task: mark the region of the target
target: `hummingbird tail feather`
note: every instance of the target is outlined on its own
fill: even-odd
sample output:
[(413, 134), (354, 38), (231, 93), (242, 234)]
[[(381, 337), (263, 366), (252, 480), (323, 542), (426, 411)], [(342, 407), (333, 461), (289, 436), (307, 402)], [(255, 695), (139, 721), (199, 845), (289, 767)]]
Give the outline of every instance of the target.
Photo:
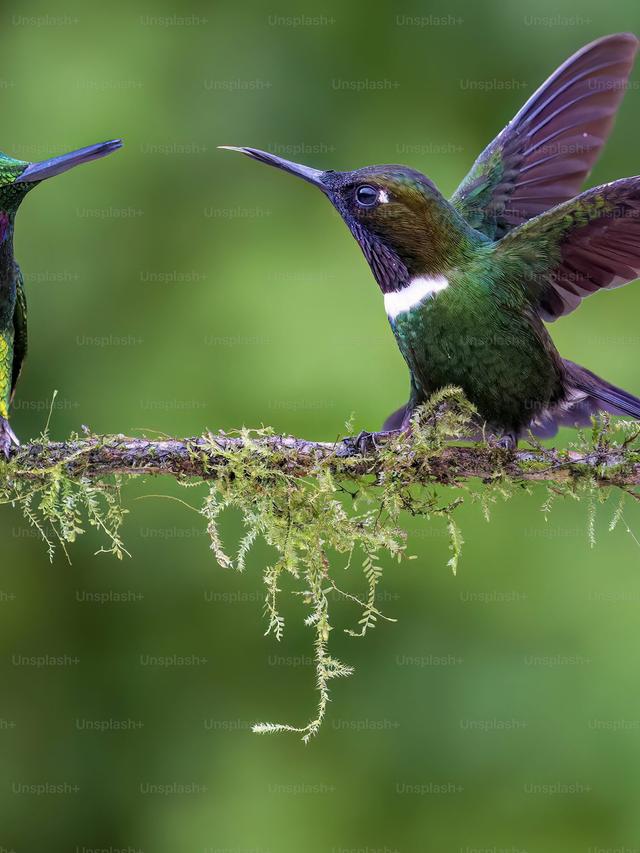
[(640, 399), (634, 395), (606, 381), (587, 369), (564, 359), (564, 364), (568, 371), (572, 385), (579, 391), (587, 393), (590, 399), (595, 401), (598, 409), (614, 414), (640, 419)]
[(600, 411), (640, 420), (640, 398), (608, 382), (587, 369), (563, 358), (566, 375), (567, 396), (563, 402), (545, 411), (528, 426), (533, 434), (542, 438), (549, 438), (555, 435), (560, 426), (579, 427), (589, 426), (593, 415)]
[(10, 456), (13, 448), (19, 447), (20, 443), (10, 426), (7, 418), (0, 416), (0, 452), (7, 460)]
[(386, 418), (382, 427), (382, 432), (398, 430), (403, 428), (408, 413), (410, 413), (409, 402), (395, 411)]

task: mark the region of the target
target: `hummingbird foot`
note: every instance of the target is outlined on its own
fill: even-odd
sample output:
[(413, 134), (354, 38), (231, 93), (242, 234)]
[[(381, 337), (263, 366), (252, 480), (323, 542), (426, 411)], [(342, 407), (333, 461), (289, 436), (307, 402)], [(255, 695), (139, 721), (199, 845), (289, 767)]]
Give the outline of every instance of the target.
[(0, 417), (0, 453), (8, 460), (16, 448), (20, 446), (20, 443), (17, 437), (11, 428), (7, 419)]
[(344, 438), (341, 443), (344, 445), (347, 456), (354, 454), (364, 455), (379, 450), (380, 446), (388, 437), (399, 434), (402, 430), (385, 430), (374, 432), (361, 431), (357, 436)]
[(505, 433), (499, 437), (492, 437), (488, 440), (488, 444), (507, 451), (514, 451), (517, 447), (518, 439), (515, 433)]
[(372, 433), (369, 434), (369, 440), (375, 450), (379, 450), (380, 448), (389, 438), (409, 433), (411, 430), (403, 429), (392, 429), (388, 430), (383, 430)]

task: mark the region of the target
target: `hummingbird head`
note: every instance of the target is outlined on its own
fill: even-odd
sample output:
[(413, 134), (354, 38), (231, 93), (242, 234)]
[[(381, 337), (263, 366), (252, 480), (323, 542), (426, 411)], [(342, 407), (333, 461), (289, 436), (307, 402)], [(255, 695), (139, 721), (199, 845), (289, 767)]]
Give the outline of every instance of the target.
[(15, 159), (0, 152), (0, 243), (4, 240), (8, 232), (8, 225), (12, 224), (21, 201), (31, 189), (43, 180), (61, 173), (76, 166), (107, 155), (122, 146), (122, 140), (113, 140), (93, 145), (40, 162), (31, 163)]
[(406, 166), (396, 165), (371, 166), (348, 172), (322, 171), (288, 161), (273, 154), (256, 149), (220, 146), (241, 152), (254, 159), (295, 175), (321, 189), (342, 217), (360, 246), (382, 291), (387, 292), (400, 289), (413, 277), (421, 275), (436, 275), (444, 272), (457, 262), (465, 244), (458, 215), (426, 176)]

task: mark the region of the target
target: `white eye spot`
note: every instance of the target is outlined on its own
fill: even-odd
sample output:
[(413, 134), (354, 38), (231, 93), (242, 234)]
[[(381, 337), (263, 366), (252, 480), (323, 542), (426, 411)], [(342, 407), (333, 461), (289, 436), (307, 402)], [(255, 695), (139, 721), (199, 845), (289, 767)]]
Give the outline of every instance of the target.
[(383, 189), (379, 191), (378, 199), (379, 203), (387, 203), (389, 202), (389, 198), (388, 194), (386, 190)]

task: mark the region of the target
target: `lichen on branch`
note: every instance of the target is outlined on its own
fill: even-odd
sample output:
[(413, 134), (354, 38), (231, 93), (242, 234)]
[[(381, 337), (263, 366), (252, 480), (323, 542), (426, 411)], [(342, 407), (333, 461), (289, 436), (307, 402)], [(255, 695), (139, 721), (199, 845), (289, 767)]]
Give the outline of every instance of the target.
[[(640, 482), (639, 425), (635, 422), (600, 420), (568, 450), (549, 449), (533, 443), (517, 451), (506, 451), (491, 443), (461, 444), (475, 412), (458, 389), (443, 389), (415, 415), (410, 433), (363, 434), (329, 443), (276, 435), (269, 429), (219, 433), (181, 440), (75, 435), (65, 442), (51, 442), (47, 434), (21, 448), (8, 462), (0, 463), (0, 503), (16, 506), (45, 541), (52, 559), (57, 545), (64, 550), (90, 525), (100, 531), (106, 543), (100, 550), (121, 558), (127, 553), (119, 533), (125, 513), (121, 499), (121, 484), (130, 476), (170, 474), (186, 485), (205, 484), (207, 491), (201, 510), (215, 556), (221, 566), (243, 571), (250, 546), (260, 537), (275, 550), (276, 559), (264, 569), (266, 632), (281, 640), (285, 628), (281, 581), (287, 575), (307, 610), (305, 624), (313, 631), (318, 701), (316, 712), (305, 726), (262, 722), (253, 728), (257, 733), (295, 731), (307, 742), (319, 729), (326, 713), (331, 679), (351, 674), (351, 668), (330, 654), (331, 601), (336, 594), (348, 600), (358, 609), (356, 623), (343, 629), (351, 637), (363, 637), (382, 620), (391, 620), (376, 607), (385, 560), (407, 558), (403, 514), (438, 520), (448, 528), (451, 568), (455, 573), (464, 541), (454, 513), (466, 499), (479, 503), (487, 520), (494, 502), (540, 482), (545, 492), (544, 511), (560, 496), (582, 497), (588, 502), (587, 533), (592, 540), (596, 505), (615, 489), (621, 495), (610, 524), (613, 528), (622, 517), (624, 502)], [(232, 507), (240, 511), (246, 532), (232, 555), (221, 541), (218, 525), (220, 514)], [(337, 568), (360, 566), (363, 576), (361, 596), (339, 588)]]

